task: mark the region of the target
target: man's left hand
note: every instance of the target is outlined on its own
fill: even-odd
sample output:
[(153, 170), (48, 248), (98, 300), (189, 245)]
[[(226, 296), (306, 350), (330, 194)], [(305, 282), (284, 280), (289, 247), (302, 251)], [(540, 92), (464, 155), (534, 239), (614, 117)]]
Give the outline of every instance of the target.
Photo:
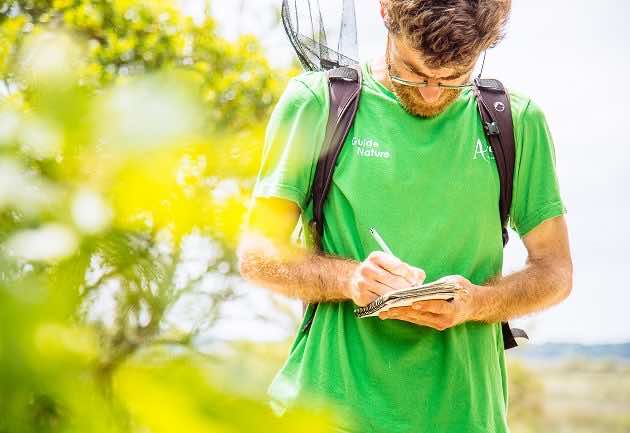
[(471, 283), (468, 279), (459, 275), (452, 275), (436, 280), (441, 282), (446, 281), (454, 283), (460, 288), (452, 301), (440, 300), (433, 300), (419, 301), (408, 307), (395, 307), (379, 314), (379, 318), (384, 319), (393, 319), (406, 321), (420, 325), (432, 327), (437, 330), (441, 331), (472, 319), (475, 308), (475, 302), (477, 299), (480, 287)]

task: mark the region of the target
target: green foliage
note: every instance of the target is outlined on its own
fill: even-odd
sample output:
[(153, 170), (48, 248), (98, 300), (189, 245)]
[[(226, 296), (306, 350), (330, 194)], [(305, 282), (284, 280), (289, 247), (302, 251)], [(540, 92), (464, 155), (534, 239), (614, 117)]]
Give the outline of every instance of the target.
[(227, 42), (217, 35), (214, 21), (208, 17), (200, 24), (195, 24), (191, 17), (183, 16), (175, 2), (167, 0), (148, 0), (80, 1), (76, 0), (26, 1), (4, 1), (0, 10), (3, 14), (0, 24), (0, 60), (0, 77), (16, 80), (12, 67), (17, 60), (16, 55), (28, 35), (52, 29), (63, 29), (78, 37), (86, 56), (78, 72), (81, 85), (94, 89), (131, 77), (158, 70), (185, 69), (192, 73), (206, 107), (206, 122), (214, 128), (238, 130), (242, 128), (247, 129), (263, 120), (282, 89), (283, 79), (269, 65), (257, 40), (251, 36), (244, 36), (234, 43)]
[[(278, 421), (264, 403), (216, 384), (219, 373), (208, 374), (211, 358), (195, 354), (191, 345), (197, 335), (213, 326), (222, 303), (234, 296), (233, 283), (237, 277), (234, 249), (252, 178), (258, 166), (265, 119), (282, 86), (286, 73), (270, 68), (256, 39), (246, 36), (233, 43), (218, 37), (211, 17), (197, 25), (169, 1), (30, 0), (0, 2), (0, 238), (0, 432), (73, 432), (182, 431), (288, 431), (303, 420), (316, 432), (323, 424), (300, 412)], [(218, 283), (203, 283), (208, 274)]]
[[(114, 380), (114, 388), (134, 416), (135, 420), (156, 433), (197, 432), (240, 432), (267, 431), (276, 433), (293, 432), (296, 428), (305, 433), (328, 431), (325, 419), (303, 411), (294, 411), (281, 418), (270, 418), (267, 409), (256, 400), (225, 391), (215, 385), (221, 381), (215, 377), (216, 372), (208, 368), (208, 361), (193, 353), (174, 356), (165, 350), (155, 349), (147, 353), (140, 353), (120, 368)], [(168, 408), (169, 410), (157, 412), (156, 407)]]

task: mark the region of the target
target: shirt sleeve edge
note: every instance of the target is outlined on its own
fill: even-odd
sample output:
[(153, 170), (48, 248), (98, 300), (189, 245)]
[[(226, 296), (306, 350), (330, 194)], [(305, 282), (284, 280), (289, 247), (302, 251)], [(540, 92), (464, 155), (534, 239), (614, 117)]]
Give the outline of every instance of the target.
[(267, 198), (272, 197), (286, 199), (294, 202), (303, 210), (304, 203), (306, 196), (304, 192), (292, 185), (277, 183), (268, 183), (262, 182), (256, 186), (252, 194), (253, 197), (262, 197)]
[(550, 203), (540, 209), (532, 215), (524, 219), (523, 223), (518, 225), (517, 232), (521, 238), (525, 237), (532, 230), (544, 221), (567, 213), (567, 210), (562, 201), (556, 201), (551, 203)]

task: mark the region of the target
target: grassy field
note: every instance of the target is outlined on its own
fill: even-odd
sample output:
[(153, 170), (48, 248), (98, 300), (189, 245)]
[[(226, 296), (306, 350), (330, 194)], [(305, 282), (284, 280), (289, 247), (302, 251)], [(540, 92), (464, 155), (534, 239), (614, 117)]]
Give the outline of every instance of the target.
[(547, 432), (560, 433), (630, 433), (630, 363), (616, 360), (596, 360), (583, 358), (558, 361), (534, 361), (510, 360), (511, 392), (510, 424), (513, 433)]
[[(508, 356), (510, 391), (509, 422), (512, 433), (630, 433), (630, 363), (619, 360), (600, 360), (592, 358), (569, 358), (551, 361)], [(288, 349), (287, 343), (271, 343), (267, 344), (241, 343), (237, 349), (238, 356), (230, 357), (228, 375), (238, 378), (244, 389), (251, 393), (253, 388), (259, 397), (264, 398), (265, 389), (275, 372), (280, 368)]]

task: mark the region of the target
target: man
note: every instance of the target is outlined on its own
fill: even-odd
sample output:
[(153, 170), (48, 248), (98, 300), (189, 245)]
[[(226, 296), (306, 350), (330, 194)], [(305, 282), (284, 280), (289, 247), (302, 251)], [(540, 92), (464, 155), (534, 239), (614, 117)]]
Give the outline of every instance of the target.
[[(426, 432), (507, 433), (507, 375), (500, 322), (541, 310), (566, 299), (572, 287), (572, 265), (562, 202), (556, 177), (554, 148), (543, 113), (528, 97), (510, 91), (516, 142), (515, 178), (510, 222), (527, 248), (528, 258), (523, 270), (501, 277), (503, 252), (498, 208), (499, 182), (496, 164), (483, 132), (470, 82), (472, 69), (481, 53), (499, 40), (510, 9), (509, 0), (381, 0), (381, 13), (389, 32), (383, 57), (363, 66), (363, 82), (359, 110), (339, 157), (324, 210), (326, 221), (322, 238), (323, 255), (289, 242), (301, 214), (303, 226), (313, 215), (309, 192), (326, 125), (329, 105), (326, 77), (320, 72), (303, 74), (291, 81), (269, 121), (263, 158), (248, 219), (239, 248), (241, 275), (253, 282), (310, 303), (320, 303), (310, 329), (299, 329), (287, 360), (269, 388), (275, 404), (286, 408), (299, 401), (316, 407), (323, 399), (338, 410), (337, 431), (388, 433)], [(452, 302), (426, 301), (380, 314), (379, 318), (356, 319), (353, 310), (392, 290), (441, 278), (452, 280), (466, 290)], [(374, 225), (396, 256), (382, 252), (367, 231)]]

